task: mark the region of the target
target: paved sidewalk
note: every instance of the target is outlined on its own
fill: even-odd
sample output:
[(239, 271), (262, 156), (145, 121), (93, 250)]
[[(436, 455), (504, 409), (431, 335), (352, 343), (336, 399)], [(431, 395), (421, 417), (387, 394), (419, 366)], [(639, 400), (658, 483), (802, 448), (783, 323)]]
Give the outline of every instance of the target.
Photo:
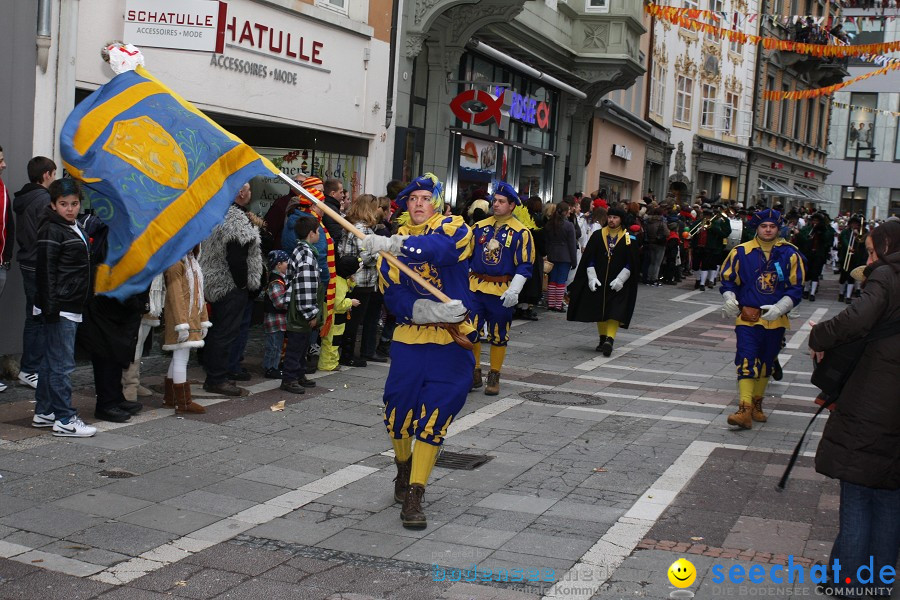
[[(276, 382), (259, 376), (260, 332), (254, 331), (246, 362), (254, 374), (248, 398), (228, 399), (204, 394), (196, 384), (193, 395), (209, 407), (206, 415), (174, 416), (155, 395), (133, 424), (104, 424), (95, 439), (58, 439), (28, 426), (32, 407), (27, 390), (17, 387), (4, 393), (0, 418), (0, 598), (354, 598), (480, 599), (573, 598), (668, 598), (674, 589), (664, 573), (675, 559), (689, 556), (699, 572), (693, 590), (699, 598), (742, 593), (739, 585), (714, 586), (712, 565), (779, 564), (790, 556), (806, 565), (826, 560), (836, 528), (836, 484), (814, 473), (810, 463), (824, 420), (819, 419), (786, 492), (773, 491), (787, 457), (814, 409), (804, 331), (789, 332), (784, 381), (770, 384), (769, 422), (748, 431), (732, 431), (724, 421), (735, 403), (733, 328), (719, 316), (719, 293), (695, 291), (685, 286), (641, 289), (633, 327), (621, 331), (610, 359), (595, 354), (596, 328), (544, 312), (538, 322), (515, 322), (498, 397), (473, 392), (444, 445), (447, 451), (487, 454), (491, 460), (473, 471), (436, 468), (424, 499), (430, 526), (421, 532), (402, 529), (392, 495), (393, 461), (379, 411), (387, 364), (315, 374), (317, 386), (300, 397), (279, 392)], [(815, 303), (802, 303), (794, 326), (841, 311), (827, 282)], [(76, 402), (83, 416), (91, 416), (92, 390), (88, 368), (76, 373)], [(145, 360), (145, 383), (160, 383), (167, 358), (157, 355)], [(202, 372), (193, 366), (188, 376), (202, 381)], [(281, 399), (287, 403), (283, 412), (269, 409)]]

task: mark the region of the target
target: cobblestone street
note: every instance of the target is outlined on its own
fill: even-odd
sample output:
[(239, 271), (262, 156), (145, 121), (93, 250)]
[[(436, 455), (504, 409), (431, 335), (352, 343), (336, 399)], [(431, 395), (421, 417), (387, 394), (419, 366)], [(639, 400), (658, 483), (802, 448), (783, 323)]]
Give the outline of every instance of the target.
[[(450, 428), (445, 451), (487, 455), (491, 460), (471, 471), (436, 467), (424, 498), (429, 527), (420, 531), (403, 529), (393, 497), (394, 464), (379, 411), (387, 364), (314, 374), (317, 386), (302, 396), (280, 393), (277, 380), (261, 379), (259, 328), (255, 328), (245, 363), (254, 375), (248, 398), (211, 397), (194, 384), (194, 397), (209, 408), (206, 414), (175, 417), (156, 394), (131, 424), (98, 423), (101, 432), (86, 440), (60, 439), (30, 427), (33, 394), (13, 385), (0, 399), (0, 598), (23, 599), (291, 598), (364, 600), (385, 599), (669, 598), (674, 591), (665, 572), (677, 558), (688, 558), (697, 570), (694, 597), (816, 595), (814, 583), (716, 583), (713, 567), (799, 565), (806, 569), (826, 561), (837, 529), (838, 484), (815, 473), (812, 460), (825, 418), (819, 417), (784, 493), (774, 488), (814, 407), (806, 343), (807, 321), (827, 319), (845, 306), (834, 301), (837, 286), (830, 274), (815, 303), (802, 302), (782, 355), (784, 380), (769, 384), (768, 421), (748, 431), (732, 431), (724, 420), (736, 404), (733, 327), (721, 317), (718, 291), (693, 291), (693, 280), (678, 287), (640, 287), (633, 327), (620, 331), (611, 358), (595, 353), (596, 329), (588, 324), (566, 322), (564, 315), (541, 311), (538, 322), (515, 321), (498, 397), (472, 392), (462, 415)], [(93, 415), (90, 366), (77, 368), (75, 402), (84, 418)], [(145, 362), (144, 384), (160, 384), (167, 358), (156, 350)], [(193, 362), (188, 376), (202, 382), (202, 370)], [(497, 581), (500, 570), (509, 572), (509, 581)], [(283, 412), (269, 409), (285, 399)]]

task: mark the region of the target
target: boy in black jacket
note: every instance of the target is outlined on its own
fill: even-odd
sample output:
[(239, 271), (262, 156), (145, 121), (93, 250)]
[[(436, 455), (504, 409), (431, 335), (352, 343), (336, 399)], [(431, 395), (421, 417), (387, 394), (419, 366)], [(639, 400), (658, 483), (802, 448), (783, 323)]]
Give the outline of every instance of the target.
[(96, 428), (84, 424), (72, 407), (70, 375), (75, 365), (74, 357), (76, 332), (90, 291), (90, 263), (88, 239), (76, 220), (81, 204), (81, 190), (78, 182), (72, 179), (53, 180), (48, 189), (51, 203), (41, 219), (37, 237), (36, 281), (37, 289), (34, 304), (34, 315), (41, 315), (46, 343), (39, 371), (35, 410), (32, 426), (42, 428), (52, 428), (54, 437), (90, 437), (96, 434)]

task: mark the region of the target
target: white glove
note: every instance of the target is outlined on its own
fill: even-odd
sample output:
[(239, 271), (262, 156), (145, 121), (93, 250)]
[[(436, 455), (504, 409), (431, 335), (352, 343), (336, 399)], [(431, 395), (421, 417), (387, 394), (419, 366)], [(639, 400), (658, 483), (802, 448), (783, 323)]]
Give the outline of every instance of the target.
[(769, 321), (773, 321), (784, 315), (788, 314), (794, 307), (793, 301), (790, 297), (786, 296), (773, 305), (764, 305), (759, 308), (764, 311), (761, 316), (762, 319)]
[(601, 284), (597, 276), (596, 271), (594, 267), (587, 267), (586, 271), (588, 279), (588, 287), (591, 292), (595, 292), (601, 285)]
[(212, 325), (212, 323), (207, 321), (208, 322), (205, 322), (201, 323), (201, 327), (200, 340), (204, 340), (208, 332), (208, 330)]
[(625, 284), (630, 276), (630, 270), (624, 267), (617, 277), (610, 282), (610, 287), (614, 292), (618, 292), (622, 290)]
[(502, 303), (505, 308), (509, 308), (518, 304), (518, 298), (527, 280), (522, 274), (515, 274), (508, 288), (500, 297)]
[(467, 309), (460, 300), (452, 300), (448, 303), (445, 303), (424, 299), (414, 301), (413, 308), (412, 321), (417, 324), (444, 323), (457, 323), (463, 321), (467, 313)]
[(186, 323), (182, 324), (178, 324), (175, 328), (177, 335), (177, 343), (181, 344), (188, 341), (189, 335), (189, 325)]
[(395, 235), (387, 237), (376, 234), (367, 234), (361, 242), (362, 247), (373, 253), (377, 253), (381, 251), (386, 251), (396, 256), (401, 254), (404, 241), (410, 236), (400, 235)]
[(740, 314), (740, 307), (737, 301), (736, 295), (730, 291), (726, 291), (722, 293), (724, 301), (722, 312), (725, 317), (734, 318)]

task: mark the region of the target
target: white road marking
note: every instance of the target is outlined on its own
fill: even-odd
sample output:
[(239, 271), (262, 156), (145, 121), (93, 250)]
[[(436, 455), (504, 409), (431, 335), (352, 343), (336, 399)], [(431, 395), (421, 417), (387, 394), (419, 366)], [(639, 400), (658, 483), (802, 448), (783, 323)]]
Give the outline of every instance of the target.
[(820, 308), (815, 310), (809, 318), (804, 320), (803, 325), (794, 333), (786, 344), (786, 348), (793, 349), (799, 349), (808, 336), (811, 329), (810, 321), (818, 322), (828, 312), (828, 308)]
[(658, 329), (632, 341), (620, 349), (614, 350), (614, 355), (610, 357), (597, 357), (575, 366), (574, 368), (579, 370), (590, 371), (609, 362), (617, 359), (625, 355), (631, 351), (644, 346), (718, 309), (718, 306), (708, 306), (694, 313)]

